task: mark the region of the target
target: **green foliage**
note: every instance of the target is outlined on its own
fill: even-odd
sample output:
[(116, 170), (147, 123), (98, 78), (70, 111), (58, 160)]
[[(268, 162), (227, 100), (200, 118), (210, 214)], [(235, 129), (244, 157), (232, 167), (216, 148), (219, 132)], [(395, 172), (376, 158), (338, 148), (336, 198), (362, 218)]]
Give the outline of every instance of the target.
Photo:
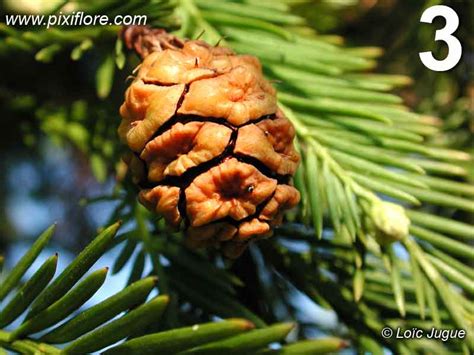
[[(249, 351), (269, 351), (267, 344), (284, 341), (294, 324), (281, 324), (254, 330), (254, 324), (244, 319), (231, 319), (149, 333), (149, 327), (158, 323), (170, 300), (168, 295), (159, 295), (147, 300), (150, 293), (157, 284), (157, 277), (148, 277), (134, 282), (118, 293), (87, 309), (77, 311), (104, 283), (109, 268), (97, 269), (79, 280), (81, 276), (88, 272), (98, 258), (104, 254), (106, 247), (111, 247), (119, 224), (114, 224), (104, 230), (83, 250), (65, 270), (50, 283), (54, 275), (58, 258), (57, 254), (47, 259), (39, 269), (22, 286), (21, 279), (43, 249), (54, 230), (54, 226), (47, 229), (14, 268), (0, 279), (2, 294), (6, 297), (18, 287), (17, 291), (0, 309), (0, 324), (4, 330), (0, 330), (0, 350), (6, 349), (23, 354), (86, 354), (106, 348), (106, 354), (145, 354), (208, 353), (230, 348), (234, 354)], [(341, 339), (327, 338), (312, 343), (292, 344), (297, 349), (301, 347), (327, 352), (335, 351), (346, 345)], [(4, 328), (15, 321), (21, 321), (21, 316), (30, 307), (30, 311), (18, 326), (12, 325), (10, 330)], [(123, 343), (112, 346), (125, 338)]]
[(6, 296), (18, 282), (37, 257), (49, 240), (54, 231), (54, 224), (44, 232), (35, 242), (26, 254), (22, 258), (18, 263), (15, 268), (4, 281), (0, 289), (0, 300), (3, 300)]
[[(372, 240), (378, 232), (367, 229), (365, 219), (372, 219), (389, 207), (378, 202), (383, 195), (393, 198), (405, 208), (415, 210), (407, 214), (411, 217), (410, 233), (417, 239), (420, 225), (441, 228), (449, 235), (461, 237), (474, 234), (474, 230), (466, 224), (427, 214), (422, 220), (418, 217), (417, 206), (442, 206), (473, 213), (472, 195), (467, 184), (455, 183), (463, 192), (450, 193), (425, 176), (436, 168), (435, 175), (450, 174), (453, 164), (470, 158), (467, 154), (424, 143), (436, 129), (437, 120), (407, 111), (401, 104), (401, 99), (385, 92), (409, 80), (404, 78), (372, 74), (354, 74), (375, 66), (370, 51), (355, 51), (328, 43), (316, 35), (303, 37), (290, 29), (270, 27), (278, 23), (262, 16), (254, 21), (270, 21), (273, 25), (259, 26), (249, 22), (246, 8), (253, 9), (263, 5), (233, 4), (228, 7), (240, 7), (240, 13), (235, 13), (230, 17), (221, 3), (215, 6), (213, 1), (196, 1), (194, 11), (202, 5), (202, 17), (212, 29), (202, 36), (213, 44), (223, 35), (227, 44), (240, 52), (255, 54), (261, 58), (267, 75), (277, 83), (281, 106), (296, 127), (303, 164), (299, 173), (307, 178), (295, 178), (295, 184), (304, 194), (298, 220), (312, 224), (320, 239), (326, 223), (324, 216), (328, 212), (329, 221), (334, 229), (334, 240), (360, 247), (362, 256), (356, 250), (347, 253), (355, 262), (354, 283), (354, 298), (364, 300), (363, 289), (370, 287), (370, 280), (361, 281), (370, 268), (367, 261), (372, 255), (388, 261), (377, 267), (380, 272), (389, 274), (394, 301), (387, 302), (386, 294), (377, 306), (398, 309), (403, 319), (409, 305), (402, 284), (402, 275), (410, 279), (412, 274), (390, 247), (378, 247)], [(449, 315), (449, 321), (458, 327), (468, 329), (470, 324), (465, 315), (466, 309), (452, 300), (462, 298), (464, 304), (470, 304), (468, 300), (449, 285), (449, 281), (464, 289), (472, 287), (453, 273), (453, 259), (433, 262), (431, 247), (421, 249), (411, 236), (401, 236), (401, 246), (409, 253), (413, 265), (419, 265), (424, 273), (424, 282), (431, 282)], [(376, 226), (390, 231), (402, 222), (393, 217), (384, 223), (393, 226)], [(463, 244), (467, 254), (472, 258), (474, 252), (470, 246)], [(450, 182), (441, 178), (433, 178), (442, 185)], [(359, 87), (362, 81), (374, 87)], [(197, 32), (187, 31), (185, 35), (196, 36)], [(376, 293), (372, 300), (378, 300), (381, 295)], [(291, 236), (295, 231), (290, 229), (287, 233)], [(424, 298), (419, 290), (417, 298)]]
[[(37, 297), (42, 285), (48, 283), (54, 259), (47, 262), (23, 287), (32, 290), (32, 297), (17, 296), (3, 310), (12, 321), (36, 298), (29, 315), (29, 322), (62, 300), (108, 246), (124, 243), (111, 271), (118, 272), (130, 261), (132, 269), (125, 295), (117, 295), (96, 306), (101, 314), (86, 311), (68, 323), (40, 338), (52, 343), (74, 341), (69, 347), (101, 345), (94, 329), (142, 298), (148, 286), (143, 285), (139, 294), (133, 291), (144, 275), (146, 261), (151, 261), (153, 275), (158, 276), (160, 293), (171, 295), (168, 311), (163, 314), (164, 333), (134, 337), (110, 352), (130, 353), (195, 347), (194, 352), (226, 348), (241, 337), (248, 340), (241, 345), (252, 347), (255, 333), (249, 332), (227, 340), (219, 340), (242, 331), (246, 323), (231, 321), (206, 326), (203, 337), (196, 337), (191, 328), (173, 329), (186, 324), (206, 322), (215, 317), (242, 317), (263, 328), (268, 323), (299, 317), (291, 301), (294, 287), (318, 305), (334, 310), (349, 329), (336, 335), (351, 339), (360, 351), (381, 353), (385, 346), (398, 353), (411, 353), (427, 349), (434, 352), (469, 351), (462, 342), (408, 341), (381, 338), (380, 331), (385, 325), (429, 329), (433, 326), (472, 329), (472, 296), (474, 288), (469, 262), (474, 256), (472, 245), (474, 230), (467, 222), (455, 218), (473, 214), (474, 188), (466, 183), (468, 154), (450, 149), (440, 132), (441, 120), (409, 111), (398, 96), (389, 92), (412, 82), (408, 77), (366, 73), (376, 67), (377, 47), (350, 48), (340, 45), (337, 38), (316, 34), (309, 29), (302, 18), (292, 13), (291, 1), (255, 1), (182, 0), (178, 1), (130, 2), (136, 12), (144, 11), (158, 21), (180, 18), (177, 35), (190, 38), (201, 37), (210, 43), (233, 47), (237, 52), (254, 54), (261, 59), (264, 71), (278, 89), (280, 106), (295, 126), (302, 163), (293, 181), (303, 197), (299, 208), (287, 216), (287, 222), (271, 240), (260, 242), (246, 259), (232, 264), (210, 251), (195, 253), (183, 248), (183, 234), (168, 229), (135, 202), (136, 191), (128, 179), (121, 181), (113, 195), (95, 199), (120, 201), (111, 219), (130, 223), (131, 229), (120, 238), (112, 241), (113, 232), (104, 232), (95, 244)], [(123, 72), (130, 73), (137, 60), (124, 52), (122, 42), (116, 39), (118, 28), (101, 27), (24, 31), (4, 27), (0, 54), (8, 55), (12, 50), (34, 54), (39, 61), (54, 60), (61, 52), (68, 51), (74, 60), (85, 60), (83, 53), (94, 51), (99, 58), (95, 67), (95, 87), (89, 89), (101, 99), (87, 104), (82, 96), (58, 106), (43, 102), (34, 106), (41, 129), (51, 137), (76, 146), (89, 158), (96, 176), (104, 179), (115, 167), (121, 149), (115, 134), (118, 101), (114, 89), (122, 95), (124, 88), (117, 79)], [(262, 353), (314, 353), (319, 349), (338, 349), (344, 342), (328, 339), (301, 343)], [(2, 284), (0, 300), (14, 287), (37, 254), (33, 249)], [(1, 337), (0, 341), (15, 349), (31, 349), (31, 340), (10, 341), (11, 333)], [(107, 8), (97, 5), (94, 11), (112, 13), (123, 10), (120, 1), (110, 1)], [(123, 338), (130, 334), (113, 333), (113, 322), (103, 331)], [(302, 324), (299, 336), (304, 338), (305, 328), (313, 328)], [(293, 247), (295, 242), (303, 243), (304, 249)], [(471, 331), (467, 344), (474, 344)]]

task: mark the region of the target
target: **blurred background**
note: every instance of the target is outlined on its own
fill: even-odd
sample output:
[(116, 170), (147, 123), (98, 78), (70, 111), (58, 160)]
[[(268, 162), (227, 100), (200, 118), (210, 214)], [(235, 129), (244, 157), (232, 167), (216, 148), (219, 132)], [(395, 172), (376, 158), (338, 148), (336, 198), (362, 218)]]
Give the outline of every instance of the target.
[[(33, 56), (12, 54), (0, 48), (0, 111), (2, 128), (0, 134), (0, 254), (7, 254), (7, 260), (15, 261), (34, 237), (54, 221), (58, 222), (57, 238), (50, 244), (50, 249), (63, 251), (62, 255), (73, 255), (88, 242), (98, 228), (111, 218), (117, 203), (99, 199), (114, 192), (115, 177), (106, 168), (105, 160), (118, 162), (120, 155), (109, 142), (115, 140), (115, 131), (119, 121), (118, 113), (130, 68), (116, 72), (113, 87), (105, 105), (94, 89), (96, 68), (100, 65), (98, 51), (110, 49), (102, 48), (84, 53), (82, 61), (73, 61), (67, 56), (49, 63), (37, 62)], [(307, 18), (315, 30), (326, 35), (332, 41), (353, 46), (381, 47), (384, 53), (379, 62), (378, 72), (407, 75), (413, 78), (412, 85), (399, 90), (407, 105), (416, 111), (439, 117), (443, 132), (431, 137), (447, 147), (473, 151), (474, 110), (473, 51), (473, 7), (466, 1), (329, 0), (316, 1), (302, 5), (295, 1), (294, 12)], [(433, 41), (435, 30), (444, 26), (443, 21), (436, 19), (433, 25), (421, 24), (418, 19), (425, 8), (441, 3), (451, 7), (460, 15), (460, 26), (456, 33), (463, 46), (463, 58), (455, 68), (446, 73), (433, 72), (424, 67), (418, 58), (418, 52), (432, 50), (441, 59), (447, 49)], [(10, 13), (36, 13), (51, 5), (54, 1), (3, 1), (0, 10), (1, 14)], [(77, 122), (93, 116), (93, 126), (85, 128)], [(469, 166), (470, 178), (473, 182), (474, 168)], [(97, 203), (87, 204), (87, 199), (96, 199)], [(85, 159), (85, 153), (92, 156), (91, 162)], [(468, 216), (457, 216), (464, 220)]]

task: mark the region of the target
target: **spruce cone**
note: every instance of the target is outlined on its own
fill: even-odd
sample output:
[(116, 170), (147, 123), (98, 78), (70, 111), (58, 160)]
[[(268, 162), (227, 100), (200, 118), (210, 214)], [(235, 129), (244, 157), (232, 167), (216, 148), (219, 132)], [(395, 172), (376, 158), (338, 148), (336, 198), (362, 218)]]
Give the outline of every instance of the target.
[(125, 29), (123, 36), (128, 47), (136, 50), (144, 59), (138, 69), (137, 76), (125, 94), (125, 101), (120, 109), (122, 121), (118, 130), (120, 137), (134, 153), (126, 159), (134, 179), (140, 187), (139, 199), (143, 205), (163, 216), (169, 224), (174, 226), (185, 225), (188, 244), (194, 247), (211, 246), (222, 246), (225, 256), (238, 257), (251, 240), (271, 235), (272, 227), (282, 222), (282, 211), (294, 207), (299, 201), (299, 192), (289, 184), (299, 162), (299, 156), (293, 147), (294, 127), (277, 107), (275, 90), (263, 76), (260, 63), (255, 57), (236, 54), (228, 48), (214, 47), (202, 41), (181, 41), (163, 31), (139, 27)]

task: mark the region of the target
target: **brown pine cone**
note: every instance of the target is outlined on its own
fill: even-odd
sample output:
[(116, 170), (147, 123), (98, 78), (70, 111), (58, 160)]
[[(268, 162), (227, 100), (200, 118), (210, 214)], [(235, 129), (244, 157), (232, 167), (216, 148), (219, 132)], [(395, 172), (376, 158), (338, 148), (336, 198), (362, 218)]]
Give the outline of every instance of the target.
[(141, 188), (139, 199), (145, 206), (161, 215), (173, 226), (183, 225), (186, 230), (188, 244), (194, 247), (211, 246), (222, 246), (225, 256), (238, 257), (250, 241), (270, 236), (274, 225), (281, 223), (283, 211), (293, 207), (299, 202), (299, 192), (290, 184), (299, 162), (299, 156), (293, 147), (294, 128), (277, 106), (275, 89), (264, 79), (258, 58), (246, 55), (237, 55), (228, 48), (213, 47), (202, 41), (181, 41), (162, 31), (143, 28), (124, 31), (125, 42), (144, 56), (143, 62), (139, 65), (137, 75), (125, 95), (125, 101), (120, 109), (122, 121), (118, 130), (120, 137), (134, 153), (127, 161), (135, 181)]

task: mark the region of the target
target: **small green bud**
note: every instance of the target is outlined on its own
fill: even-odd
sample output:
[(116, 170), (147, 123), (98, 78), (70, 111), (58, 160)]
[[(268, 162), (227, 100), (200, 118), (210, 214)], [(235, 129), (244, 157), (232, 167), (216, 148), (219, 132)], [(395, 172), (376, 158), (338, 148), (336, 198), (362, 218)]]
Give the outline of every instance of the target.
[(391, 243), (402, 240), (408, 236), (410, 221), (405, 212), (405, 209), (400, 205), (384, 201), (379, 201), (372, 204), (371, 209), (370, 208), (371, 229), (374, 233), (377, 242), (382, 245)]

